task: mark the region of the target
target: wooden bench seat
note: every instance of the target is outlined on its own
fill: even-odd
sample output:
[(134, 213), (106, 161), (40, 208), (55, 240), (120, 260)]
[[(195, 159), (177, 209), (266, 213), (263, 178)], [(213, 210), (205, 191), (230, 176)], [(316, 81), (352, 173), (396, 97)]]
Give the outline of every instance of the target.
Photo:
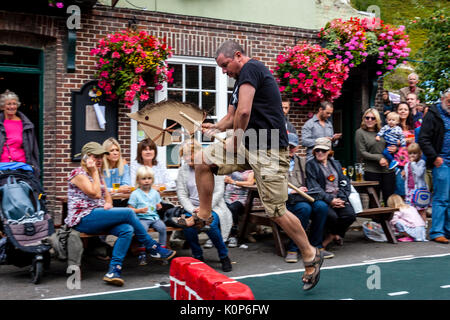
[[(92, 237), (105, 236), (109, 235), (109, 233), (95, 234), (80, 233), (80, 238), (82, 239), (83, 243), (83, 244), (86, 248), (87, 243), (87, 239)], [(170, 249), (170, 239), (172, 232), (177, 231), (181, 231), (182, 229), (183, 228), (178, 228), (167, 226), (166, 228), (167, 236), (167, 240), (166, 247)], [(151, 228), (149, 228), (148, 231), (148, 233), (152, 233), (157, 232), (155, 229)]]

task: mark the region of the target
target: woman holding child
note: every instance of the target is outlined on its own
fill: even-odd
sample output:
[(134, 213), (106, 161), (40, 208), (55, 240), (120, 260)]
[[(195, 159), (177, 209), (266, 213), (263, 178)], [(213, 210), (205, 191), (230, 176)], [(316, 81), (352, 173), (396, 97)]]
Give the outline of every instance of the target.
[[(395, 175), (394, 171), (388, 169), (389, 164), (387, 160), (383, 155), (383, 152), (386, 147), (386, 140), (382, 137), (378, 140), (376, 139), (377, 135), (381, 128), (381, 121), (379, 113), (375, 108), (369, 108), (364, 112), (360, 128), (356, 131), (355, 138), (357, 160), (365, 165), (364, 179), (370, 181), (379, 181), (379, 186), (377, 186), (377, 192), (382, 191), (384, 203), (386, 204), (388, 198), (395, 192)], [(387, 148), (392, 152), (398, 149), (396, 146), (391, 146)]]

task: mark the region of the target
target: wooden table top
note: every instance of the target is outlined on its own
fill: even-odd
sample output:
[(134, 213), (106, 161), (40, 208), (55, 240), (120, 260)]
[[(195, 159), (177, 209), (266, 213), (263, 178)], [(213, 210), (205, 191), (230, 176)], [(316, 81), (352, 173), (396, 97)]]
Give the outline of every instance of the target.
[(370, 186), (374, 186), (379, 185), (379, 181), (368, 181), (362, 180), (364, 181), (351, 181), (351, 184), (356, 187)]

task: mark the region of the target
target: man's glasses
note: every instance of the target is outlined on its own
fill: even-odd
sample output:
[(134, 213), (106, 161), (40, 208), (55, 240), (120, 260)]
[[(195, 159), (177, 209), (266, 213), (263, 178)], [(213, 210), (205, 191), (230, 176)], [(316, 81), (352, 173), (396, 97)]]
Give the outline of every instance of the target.
[(375, 117), (365, 116), (365, 120), (372, 120), (373, 121), (377, 119)]
[(313, 151), (320, 153), (325, 153), (329, 150), (320, 149), (316, 149)]

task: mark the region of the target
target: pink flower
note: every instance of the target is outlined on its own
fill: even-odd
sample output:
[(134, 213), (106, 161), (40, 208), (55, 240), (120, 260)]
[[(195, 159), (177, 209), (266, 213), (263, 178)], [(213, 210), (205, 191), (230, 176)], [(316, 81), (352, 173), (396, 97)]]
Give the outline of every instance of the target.
[(135, 69), (135, 73), (137, 73), (138, 74), (143, 72), (144, 70), (142, 66), (137, 67)]
[(120, 53), (116, 51), (112, 53), (112, 58), (119, 59), (120, 57)]
[(64, 3), (60, 2), (58, 2), (57, 1), (56, 6), (61, 9), (62, 8), (64, 7)]
[(377, 60), (376, 63), (379, 64), (383, 64), (383, 60)]

